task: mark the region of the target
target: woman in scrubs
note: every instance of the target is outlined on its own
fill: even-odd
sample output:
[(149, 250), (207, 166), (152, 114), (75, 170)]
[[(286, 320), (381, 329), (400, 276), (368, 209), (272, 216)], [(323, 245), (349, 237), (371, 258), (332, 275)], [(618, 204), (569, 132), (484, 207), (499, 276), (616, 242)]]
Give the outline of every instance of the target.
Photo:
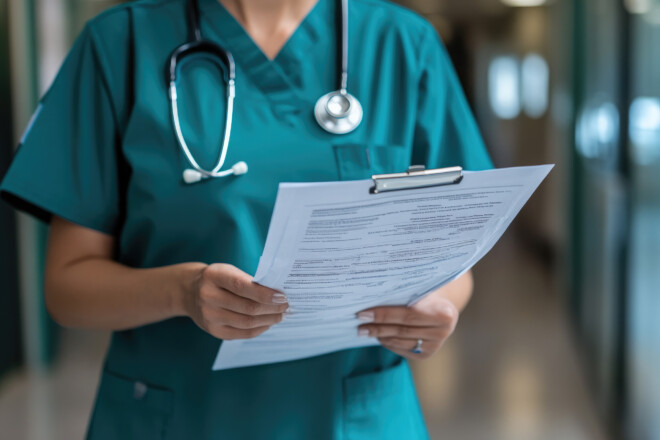
[[(400, 172), (413, 163), (434, 167), (459, 165), (474, 171), (492, 166), (448, 58), (435, 30), (418, 15), (392, 4), (375, 0), (352, 0), (349, 7), (349, 90), (361, 103), (365, 113), (361, 125), (349, 134), (333, 135), (320, 128), (313, 116), (314, 101), (337, 85), (336, 0), (199, 0), (203, 36), (232, 52), (236, 63), (236, 102), (227, 163), (248, 162), (249, 174), (186, 184), (180, 176), (188, 164), (178, 145), (170, 115), (164, 68), (171, 52), (189, 37), (185, 0), (139, 0), (109, 10), (87, 24), (41, 103), (0, 189), (8, 202), (50, 223), (45, 284), (47, 306), (54, 319), (65, 326), (114, 330), (87, 436), (92, 439), (426, 439), (427, 435), (405, 358), (429, 358), (451, 333), (473, 289), (469, 274), (430, 295), (413, 307), (384, 307), (363, 311), (357, 335), (378, 336), (383, 347), (359, 348), (296, 361), (214, 372), (210, 368), (222, 340), (256, 337), (281, 321), (288, 308), (286, 295), (251, 282), (261, 254), (279, 182), (369, 178), (374, 173)], [(198, 163), (212, 169), (224, 134), (225, 85), (215, 63), (199, 55), (179, 66), (179, 111), (183, 133)], [(412, 353), (421, 338), (422, 353)]]

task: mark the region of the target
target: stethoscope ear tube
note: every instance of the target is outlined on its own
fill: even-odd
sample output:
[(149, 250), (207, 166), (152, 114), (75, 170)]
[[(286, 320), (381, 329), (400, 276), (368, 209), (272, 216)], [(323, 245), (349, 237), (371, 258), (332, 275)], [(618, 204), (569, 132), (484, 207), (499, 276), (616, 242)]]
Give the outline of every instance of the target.
[[(199, 14), (197, 1), (188, 1), (188, 13), (193, 31), (194, 41), (187, 42), (176, 48), (170, 56), (167, 66), (167, 75), (172, 119), (178, 144), (184, 153), (191, 168), (184, 170), (183, 179), (186, 184), (195, 183), (207, 178), (225, 177), (231, 175), (239, 175), (247, 173), (247, 165), (243, 162), (239, 162), (230, 169), (220, 172), (227, 155), (231, 133), (235, 94), (235, 65), (233, 57), (230, 53), (211, 41), (202, 39), (199, 24)], [(205, 53), (213, 55), (212, 59), (217, 63), (223, 74), (227, 83), (225, 127), (221, 149), (216, 166), (211, 170), (204, 170), (194, 158), (186, 142), (181, 129), (178, 107), (177, 85), (177, 70), (180, 63), (185, 57), (198, 53)]]
[(169, 95), (171, 106), (171, 113), (177, 139), (180, 147), (192, 168), (184, 171), (183, 178), (186, 183), (194, 183), (200, 181), (205, 178), (218, 177), (225, 177), (233, 174), (238, 175), (247, 173), (247, 166), (244, 162), (240, 162), (234, 165), (232, 169), (221, 172), (220, 171), (225, 161), (230, 139), (231, 133), (233, 113), (233, 104), (235, 96), (235, 83), (233, 79), (228, 82), (227, 91), (227, 103), (225, 123), (225, 130), (219, 159), (215, 167), (209, 171), (203, 169), (194, 158), (186, 142), (182, 132), (178, 110), (178, 98), (176, 86), (176, 81), (171, 81), (169, 88)]
[(204, 53), (214, 55), (214, 57), (210, 57), (226, 75), (225, 81), (228, 82), (235, 79), (235, 64), (234, 59), (231, 53), (225, 50), (216, 44), (207, 40), (201, 40), (199, 41), (187, 42), (175, 49), (170, 56), (168, 64), (167, 75), (167, 81), (170, 83), (177, 80), (177, 73), (178, 67), (183, 59), (190, 55)]

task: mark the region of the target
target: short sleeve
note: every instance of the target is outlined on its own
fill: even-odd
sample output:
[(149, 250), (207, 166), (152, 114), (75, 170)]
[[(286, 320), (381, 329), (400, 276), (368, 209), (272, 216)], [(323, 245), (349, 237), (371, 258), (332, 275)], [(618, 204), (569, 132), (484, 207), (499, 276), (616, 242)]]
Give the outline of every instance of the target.
[(119, 147), (119, 136), (107, 81), (101, 70), (92, 32), (88, 25), (76, 41), (48, 92), (43, 97), (22, 139), (15, 156), (0, 186), (0, 195), (16, 208), (31, 214), (44, 221), (49, 221), (51, 215), (56, 215), (83, 226), (110, 234), (114, 233), (117, 226), (119, 211), (117, 154)]
[(492, 168), (492, 164), (477, 126), (446, 50), (435, 30), (429, 25), (420, 48), (421, 72), (419, 86), (418, 114), (415, 129), (413, 148), (413, 163), (426, 164), (427, 168), (436, 168), (452, 166), (460, 166), (468, 170), (480, 170)]

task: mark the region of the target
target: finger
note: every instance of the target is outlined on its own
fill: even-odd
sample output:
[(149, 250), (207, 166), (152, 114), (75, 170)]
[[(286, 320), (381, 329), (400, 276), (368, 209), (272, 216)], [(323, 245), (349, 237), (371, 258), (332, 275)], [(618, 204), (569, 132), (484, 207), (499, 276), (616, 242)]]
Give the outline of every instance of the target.
[(221, 264), (215, 264), (207, 267), (208, 276), (220, 287), (237, 295), (262, 304), (285, 304), (288, 302), (286, 296), (282, 293), (272, 289), (265, 287), (253, 282), (252, 277), (234, 266)]
[(215, 305), (222, 308), (246, 315), (259, 315), (280, 314), (286, 311), (289, 307), (288, 303), (281, 304), (264, 304), (237, 295), (232, 292), (224, 290), (221, 293), (222, 296)]
[(227, 340), (245, 339), (249, 339), (254, 338), (260, 335), (269, 329), (270, 327), (267, 326), (250, 329), (239, 329), (224, 325), (220, 325), (216, 326), (211, 326), (208, 332), (220, 339)]
[(432, 326), (437, 325), (437, 317), (425, 312), (424, 310), (419, 310), (404, 306), (385, 306), (366, 310), (358, 313), (358, 319), (364, 322), (374, 323), (393, 324), (412, 326)]
[(288, 304), (263, 304), (244, 298), (224, 289), (218, 287), (211, 283), (206, 283), (200, 289), (200, 300), (203, 306), (219, 309), (226, 309), (235, 312), (247, 315), (262, 315), (282, 313), (288, 309)]
[(359, 335), (379, 338), (390, 337), (395, 337), (405, 339), (413, 339), (436, 340), (445, 338), (449, 333), (449, 329), (442, 327), (415, 327), (399, 325), (379, 324), (367, 324), (359, 327)]
[(433, 325), (432, 320), (419, 313), (415, 313), (410, 307), (402, 306), (390, 306), (386, 307), (378, 307), (360, 312), (357, 318), (364, 322), (370, 322), (384, 324), (417, 325), (424, 326)]
[(247, 315), (224, 309), (220, 309), (212, 312), (208, 315), (204, 317), (211, 322), (216, 321), (234, 328), (241, 329), (252, 329), (262, 327), (269, 327), (282, 321), (283, 317), (281, 313), (277, 314), (255, 315)]

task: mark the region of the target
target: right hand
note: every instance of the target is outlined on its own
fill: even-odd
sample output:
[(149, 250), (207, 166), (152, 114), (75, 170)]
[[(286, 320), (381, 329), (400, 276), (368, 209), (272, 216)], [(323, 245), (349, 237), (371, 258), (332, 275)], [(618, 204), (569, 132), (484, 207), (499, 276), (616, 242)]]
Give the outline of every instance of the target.
[(211, 264), (201, 269), (184, 303), (185, 312), (200, 328), (219, 339), (228, 340), (253, 338), (263, 333), (273, 325), (282, 321), (284, 313), (289, 307), (285, 294), (257, 284), (252, 281), (252, 277), (234, 266), (226, 264)]

